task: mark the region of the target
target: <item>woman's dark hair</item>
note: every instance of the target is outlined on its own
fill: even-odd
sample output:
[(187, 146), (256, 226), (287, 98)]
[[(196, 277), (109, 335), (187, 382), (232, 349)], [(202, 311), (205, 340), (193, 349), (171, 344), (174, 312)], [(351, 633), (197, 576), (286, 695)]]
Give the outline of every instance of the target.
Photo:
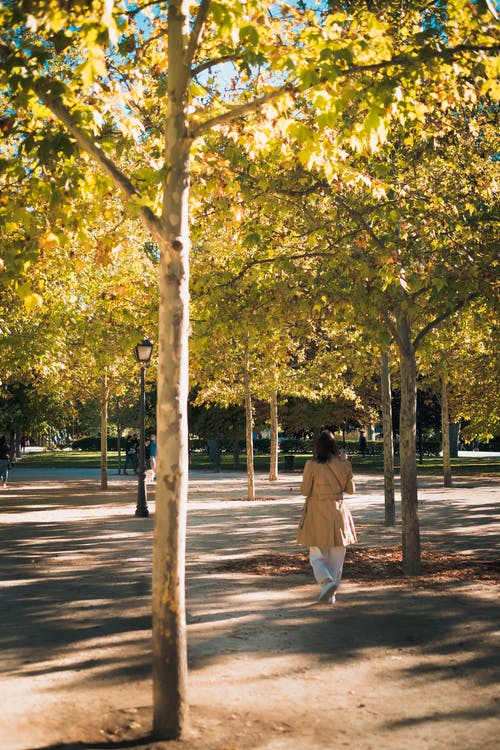
[(315, 448), (315, 457), (316, 461), (323, 463), (327, 462), (332, 455), (336, 456), (339, 455), (339, 449), (336, 441), (332, 433), (327, 430), (323, 430), (319, 436)]

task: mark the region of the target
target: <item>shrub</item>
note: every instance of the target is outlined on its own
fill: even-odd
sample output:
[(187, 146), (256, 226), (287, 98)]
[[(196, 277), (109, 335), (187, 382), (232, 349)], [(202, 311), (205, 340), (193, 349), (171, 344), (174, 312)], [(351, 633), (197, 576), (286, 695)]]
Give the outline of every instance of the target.
[[(98, 436), (89, 436), (73, 441), (71, 446), (73, 450), (90, 451), (96, 452), (100, 451), (101, 445), (101, 438)], [(111, 451), (118, 451), (118, 439), (115, 437), (108, 437), (107, 442), (107, 449)], [(126, 437), (121, 437), (121, 450), (124, 451), (126, 443)]]

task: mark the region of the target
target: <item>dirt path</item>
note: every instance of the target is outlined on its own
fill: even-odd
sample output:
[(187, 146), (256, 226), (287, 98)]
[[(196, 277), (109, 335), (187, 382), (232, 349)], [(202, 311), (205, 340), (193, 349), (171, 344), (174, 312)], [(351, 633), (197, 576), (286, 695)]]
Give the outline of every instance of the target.
[[(3, 702), (0, 736), (1, 750), (77, 750), (108, 747), (159, 748), (174, 750), (294, 750), (352, 749), (497, 750), (500, 727), (498, 632), (498, 583), (444, 580), (421, 588), (402, 582), (344, 580), (335, 607), (315, 604), (316, 587), (309, 572), (275, 576), (233, 572), (221, 568), (226, 562), (267, 553), (299, 553), (293, 538), (302, 500), (298, 493), (299, 475), (283, 476), (276, 485), (259, 476), (258, 495), (269, 499), (250, 504), (241, 500), (245, 493), (245, 478), (231, 475), (198, 475), (191, 478), (188, 526), (187, 585), (191, 728), (185, 742), (155, 743), (151, 740), (150, 578), (154, 491), (149, 491), (151, 518), (135, 519), (135, 485), (125, 477), (113, 477), (109, 493), (97, 492), (95, 474), (75, 475), (48, 474), (34, 482), (20, 467), (8, 491), (0, 495), (1, 572), (0, 587), (2, 605), (0, 694)], [(496, 503), (498, 484), (492, 480), (461, 478), (454, 489), (442, 489), (439, 479), (427, 478), (420, 487), (422, 539), (436, 549), (498, 559), (499, 530)], [(358, 495), (350, 502), (364, 546), (398, 543), (401, 529), (384, 529), (380, 478), (360, 477)]]

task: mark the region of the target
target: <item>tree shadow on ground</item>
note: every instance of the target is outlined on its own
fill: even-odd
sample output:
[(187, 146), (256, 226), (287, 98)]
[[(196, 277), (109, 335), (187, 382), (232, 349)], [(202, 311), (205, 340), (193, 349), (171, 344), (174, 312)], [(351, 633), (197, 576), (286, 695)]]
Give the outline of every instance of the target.
[[(4, 651), (13, 649), (25, 663), (35, 661), (40, 649), (50, 648), (56, 654), (100, 638), (149, 631), (152, 551), (152, 518), (134, 518), (130, 492), (122, 491), (120, 498), (131, 515), (117, 515), (116, 500), (110, 503), (107, 493), (90, 498), (82, 505), (83, 488), (77, 487), (58, 491), (50, 489), (15, 498), (5, 510), (22, 509), (23, 505), (47, 507), (61, 515), (61, 520), (39, 521), (37, 512), (30, 512), (27, 522), (4, 525), (2, 532), (3, 554), (0, 564), (4, 586), (4, 614), (0, 634), (0, 645)], [(211, 611), (218, 601), (226, 619), (243, 616), (239, 605), (232, 613), (225, 604), (243, 593), (295, 587), (298, 582), (293, 578), (285, 583), (272, 580), (256, 580), (253, 575), (213, 576), (217, 564), (275, 549), (277, 543), (293, 545), (297, 508), (283, 503), (277, 505), (247, 504), (233, 512), (218, 508), (189, 512), (187, 574), (188, 603), (196, 604), (198, 597)], [(379, 643), (370, 633), (384, 632), (387, 645), (400, 643), (401, 623), (406, 607), (416, 603), (412, 592), (396, 591), (393, 606), (377, 613), (377, 597), (369, 593), (362, 594), (363, 620), (373, 622), (363, 646)], [(423, 631), (428, 646), (448, 632), (453, 633), (460, 624), (466, 600), (462, 596), (459, 608), (449, 610), (443, 605), (454, 589), (448, 588), (440, 602), (432, 590), (423, 618), (415, 611), (414, 627)], [(297, 605), (277, 609), (272, 601), (258, 604), (260, 627), (281, 629), (280, 624), (288, 610), (290, 616), (298, 614)], [(294, 641), (294, 648), (320, 649), (324, 612), (307, 610), (307, 618), (312, 621), (307, 641)], [(495, 508), (491, 504), (472, 510), (464, 522), (474, 530), (473, 520), (477, 513), (492, 519)], [(109, 672), (140, 671), (140, 655), (132, 663), (119, 665), (110, 660)], [(355, 620), (346, 624), (349, 631), (356, 628), (360, 594), (349, 609)], [(447, 509), (451, 524), (464, 520), (458, 509)], [(426, 628), (426, 620), (437, 609), (439, 627)], [(342, 650), (341, 659), (355, 658), (355, 646)], [(258, 641), (248, 638), (247, 648), (258, 651)], [(82, 663), (94, 664), (90, 646)], [(92, 506), (100, 513), (94, 518), (88, 511)], [(304, 581), (313, 580), (305, 568)], [(375, 569), (374, 578), (379, 581), (383, 577)], [(335, 614), (336, 622), (341, 623), (343, 615)], [(474, 619), (481, 620), (480, 606)], [(398, 628), (388, 627), (394, 619)], [(143, 656), (147, 649), (144, 644), (140, 651)], [(212, 653), (209, 637), (207, 653)], [(251, 616), (253, 611), (244, 609), (245, 614)], [(217, 590), (211, 593), (212, 582)], [(317, 628), (318, 638), (312, 637)]]
[[(233, 656), (264, 657), (277, 654), (303, 655), (310, 665), (320, 660), (333, 666), (356, 663), (370, 653), (412, 654), (414, 663), (404, 676), (424, 683), (429, 676), (451, 679), (462, 669), (469, 685), (497, 685), (499, 656), (492, 639), (498, 623), (498, 606), (491, 596), (478, 596), (469, 584), (446, 582), (441, 587), (410, 588), (380, 581), (377, 586), (346, 580), (335, 607), (314, 604), (317, 588), (310, 573), (289, 574), (279, 577), (217, 571), (220, 563), (293, 546), (298, 513), (297, 502), (271, 504), (246, 504), (233, 509), (207, 506), (189, 513), (187, 571), (189, 666), (193, 673)], [(0, 643), (4, 658), (4, 670), (30, 677), (62, 671), (70, 661), (79, 685), (90, 679), (97, 664), (101, 683), (122, 683), (151, 677), (150, 613), (151, 609), (152, 518), (138, 519), (133, 516), (134, 498), (128, 489), (116, 493), (112, 501), (106, 493), (86, 497), (86, 487), (74, 485), (60, 491), (50, 488), (11, 495), (4, 510), (19, 517), (2, 525), (1, 534), (3, 553), (0, 563), (3, 603)], [(455, 523), (466, 527), (467, 545), (476, 534), (474, 519), (492, 521), (495, 509), (488, 502), (464, 515), (459, 506), (447, 507), (449, 533), (439, 509), (428, 506), (423, 526), (440, 525), (443, 538), (456, 533)], [(104, 743), (53, 745), (50, 750), (118, 746)], [(487, 707), (470, 708), (472, 716), (491, 712)], [(279, 675), (279, 666), (269, 668), (269, 680)]]

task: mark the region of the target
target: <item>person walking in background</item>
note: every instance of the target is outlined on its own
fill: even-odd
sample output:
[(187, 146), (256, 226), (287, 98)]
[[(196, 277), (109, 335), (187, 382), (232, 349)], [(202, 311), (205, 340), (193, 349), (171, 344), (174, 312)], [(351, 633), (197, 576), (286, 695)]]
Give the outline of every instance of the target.
[(395, 454), (399, 454), (399, 452), (400, 438), (399, 433), (395, 433), (394, 438), (394, 452)]
[(137, 473), (138, 458), (137, 454), (138, 450), (139, 442), (137, 439), (137, 435), (129, 435), (126, 440), (126, 453), (124, 469), (124, 474), (127, 475), (127, 468), (132, 467), (133, 473)]
[(10, 445), (8, 444), (4, 435), (0, 435), (0, 478), (3, 488), (7, 486), (9, 471), (11, 457), (10, 454)]
[(157, 450), (156, 435), (152, 434), (150, 438), (150, 469), (152, 473), (151, 476), (151, 481), (156, 481), (156, 464)]
[(216, 472), (221, 472), (221, 447), (219, 439), (208, 439), (207, 443), (207, 447), (209, 458), (213, 465)]
[(305, 464), (300, 494), (307, 496), (297, 534), (297, 543), (309, 547), (309, 560), (316, 580), (321, 587), (319, 597), (320, 602), (335, 603), (335, 595), (340, 584), (347, 546), (357, 541), (356, 533), (352, 516), (344, 504), (343, 493), (353, 494), (355, 490), (351, 463), (345, 454), (341, 456), (336, 440), (330, 431), (325, 430), (320, 433), (315, 449), (315, 457)]
[(363, 459), (365, 458), (367, 447), (367, 440), (363, 431), (361, 429), (359, 436), (358, 444), (360, 453)]
[[(150, 438), (145, 438), (144, 447), (144, 462), (145, 478), (146, 482), (151, 481), (151, 467), (150, 469), (151, 463), (150, 450), (151, 442)], [(140, 452), (140, 446), (139, 449)]]

